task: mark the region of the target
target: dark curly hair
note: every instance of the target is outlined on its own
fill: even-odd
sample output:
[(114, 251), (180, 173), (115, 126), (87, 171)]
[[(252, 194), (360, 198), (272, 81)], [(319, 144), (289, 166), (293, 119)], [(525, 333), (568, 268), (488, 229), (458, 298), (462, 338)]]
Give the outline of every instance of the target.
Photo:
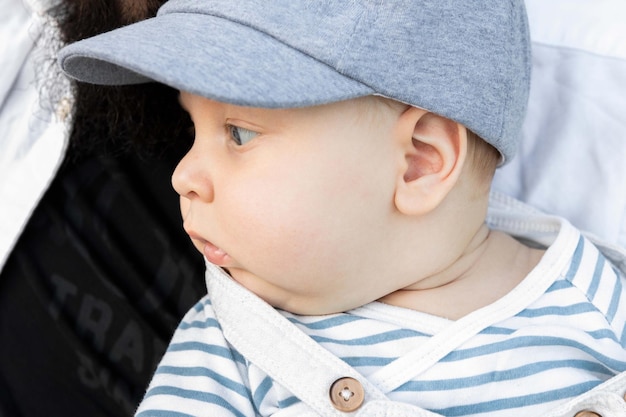
[[(181, 152), (189, 146), (191, 139), (189, 132), (190, 120), (178, 104), (177, 91), (156, 83), (126, 86), (101, 86), (71, 81), (73, 123), (71, 127), (68, 158), (80, 158), (88, 155), (101, 154), (114, 155), (131, 151), (141, 154), (151, 154), (169, 152), (173, 149)], [(48, 31), (44, 37), (44, 51), (53, 51), (52, 55), (63, 45), (153, 16), (165, 0), (63, 0), (49, 12), (55, 29)], [(56, 65), (56, 56), (49, 56), (43, 60), (48, 62), (44, 86), (40, 89), (47, 92), (51, 103), (58, 103), (61, 95), (59, 77), (64, 77)]]

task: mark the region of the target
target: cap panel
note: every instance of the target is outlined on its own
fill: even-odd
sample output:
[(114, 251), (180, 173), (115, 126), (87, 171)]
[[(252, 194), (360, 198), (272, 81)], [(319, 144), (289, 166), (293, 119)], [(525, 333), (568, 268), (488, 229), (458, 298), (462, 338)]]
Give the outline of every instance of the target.
[(170, 0), (159, 11), (159, 15), (174, 13), (196, 13), (220, 17), (255, 29), (303, 53), (340, 71), (338, 63), (355, 32), (355, 28), (364, 13), (370, 8), (375, 6), (377, 2), (353, 0), (317, 0), (313, 1), (275, 0), (246, 0), (242, 1), (222, 0), (199, 1), (195, 0)]
[(363, 18), (354, 37), (353, 46), (346, 52), (342, 66), (343, 73), (366, 84), (385, 96), (435, 112), (465, 125), (500, 150), (505, 158), (513, 156), (525, 112), (529, 86), (530, 66), (528, 32), (522, 1), (482, 0), (478, 8), (476, 2), (461, 2), (450, 0), (427, 0), (417, 1), (382, 2), (368, 21)]

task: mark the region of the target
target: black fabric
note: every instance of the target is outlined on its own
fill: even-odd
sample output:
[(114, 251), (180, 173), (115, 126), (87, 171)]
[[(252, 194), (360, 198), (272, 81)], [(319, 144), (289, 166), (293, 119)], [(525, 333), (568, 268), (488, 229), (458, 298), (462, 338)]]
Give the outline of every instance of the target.
[(49, 416), (132, 416), (181, 316), (205, 293), (203, 261), (182, 230), (177, 196), (170, 186), (170, 176), (178, 156), (169, 155), (167, 159), (140, 159), (136, 157), (93, 157), (67, 164), (57, 176), (35, 211), (0, 276), (0, 415), (14, 417)]

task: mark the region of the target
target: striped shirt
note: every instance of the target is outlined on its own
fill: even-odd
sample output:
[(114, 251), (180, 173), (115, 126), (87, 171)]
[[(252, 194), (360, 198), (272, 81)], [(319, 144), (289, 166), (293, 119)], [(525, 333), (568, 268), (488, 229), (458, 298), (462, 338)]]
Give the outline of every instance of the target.
[[(247, 306), (255, 304), (254, 296), (244, 302), (236, 296), (222, 302), (232, 307), (232, 312), (220, 314), (216, 300), (207, 295), (187, 314), (173, 338), (138, 411), (137, 416), (268, 416), (281, 411), (287, 417), (289, 408), (300, 405), (303, 396), (286, 387), (306, 386), (309, 361), (322, 362), (327, 358), (306, 360), (307, 348), (294, 348), (287, 344), (288, 339), (306, 338), (313, 341), (374, 386), (391, 401), (404, 403), (445, 416), (498, 416), (542, 415), (568, 400), (587, 392), (615, 375), (626, 371), (626, 294), (624, 277), (598, 249), (567, 223), (562, 223), (559, 234), (534, 272), (514, 291), (503, 299), (456, 322), (418, 312), (375, 302), (345, 313), (326, 316), (300, 316), (274, 309), (260, 320), (274, 320), (287, 336), (264, 335), (262, 327), (247, 319), (237, 324), (237, 312), (244, 314)], [(244, 345), (258, 350), (258, 360), (252, 360), (231, 343), (230, 333), (242, 339)], [(229, 280), (215, 268), (209, 268), (207, 280)], [(281, 368), (290, 377), (283, 381), (271, 376), (273, 368)], [(224, 322), (234, 323), (234, 328), (225, 337)], [(512, 315), (508, 306), (518, 303), (521, 307)], [(229, 290), (219, 294), (220, 300), (228, 298)], [(272, 355), (279, 359), (259, 365)]]

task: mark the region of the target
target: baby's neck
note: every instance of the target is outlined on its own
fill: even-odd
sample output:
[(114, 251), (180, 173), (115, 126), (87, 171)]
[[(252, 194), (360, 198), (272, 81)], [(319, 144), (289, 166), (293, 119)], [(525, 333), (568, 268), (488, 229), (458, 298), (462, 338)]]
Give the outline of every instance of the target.
[(388, 295), (378, 300), (384, 303), (415, 310), (449, 319), (456, 320), (503, 297), (522, 281), (539, 262), (544, 251), (530, 248), (504, 233), (489, 230), (485, 227), (478, 233), (466, 252), (444, 270), (411, 286)]

